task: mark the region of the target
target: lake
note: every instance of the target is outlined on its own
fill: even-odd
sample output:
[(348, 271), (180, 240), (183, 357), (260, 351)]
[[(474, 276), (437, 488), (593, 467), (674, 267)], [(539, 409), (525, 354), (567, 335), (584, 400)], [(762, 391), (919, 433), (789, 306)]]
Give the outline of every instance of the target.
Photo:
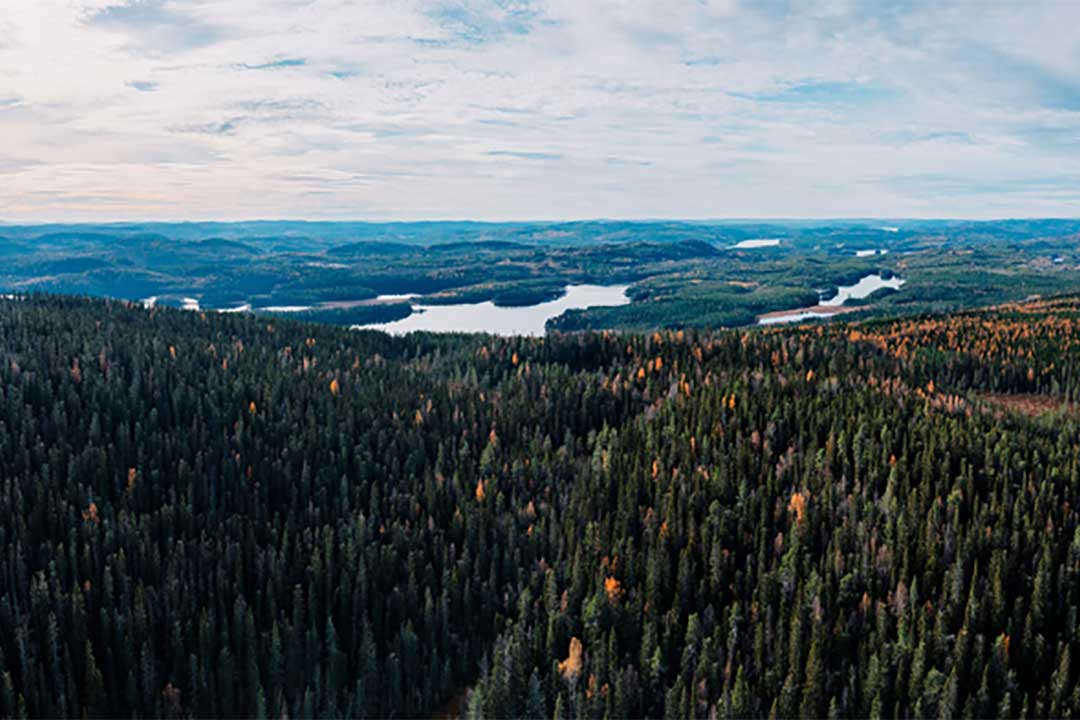
[[(487, 333), (508, 336), (518, 335), (533, 336), (544, 336), (546, 320), (559, 316), (567, 310), (601, 306), (618, 306), (630, 303), (626, 293), (629, 286), (567, 285), (563, 296), (553, 301), (522, 307), (500, 307), (489, 301), (479, 303), (447, 305), (431, 305), (413, 304), (413, 314), (406, 318), (392, 322), (353, 327), (378, 330), (397, 335), (420, 331), (439, 332)], [(379, 300), (410, 299), (402, 296), (380, 296)]]
[(762, 238), (758, 239), (751, 239), (743, 240), (733, 245), (728, 247), (728, 249), (752, 249), (772, 247), (776, 247), (780, 245), (780, 239), (772, 238)]
[(849, 300), (862, 299), (883, 288), (898, 290), (905, 284), (905, 280), (896, 276), (887, 279), (878, 274), (863, 276), (855, 285), (838, 287), (837, 295), (829, 299), (820, 301), (817, 306), (782, 312), (767, 313), (758, 317), (757, 325), (768, 325), (826, 319), (845, 311), (843, 305)]
[(879, 274), (866, 275), (853, 285), (849, 286), (839, 286), (837, 295), (832, 298), (819, 302), (824, 306), (837, 306), (842, 305), (848, 300), (865, 298), (880, 289), (887, 288), (898, 290), (906, 281), (896, 276), (886, 279)]

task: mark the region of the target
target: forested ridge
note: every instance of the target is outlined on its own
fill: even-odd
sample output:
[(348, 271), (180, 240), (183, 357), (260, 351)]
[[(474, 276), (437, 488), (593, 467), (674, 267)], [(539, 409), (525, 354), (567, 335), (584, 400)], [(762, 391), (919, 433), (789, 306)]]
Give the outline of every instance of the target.
[(468, 687), (467, 713), (480, 717), (1069, 716), (1080, 712), (1075, 651), (1080, 590), (1080, 415), (1080, 303), (1069, 298), (950, 315), (760, 331), (553, 334), (543, 339), (418, 335), (400, 338), (279, 319), (143, 308), (128, 303), (42, 296), (0, 302), (0, 716), (427, 716)]
[(904, 287), (844, 303), (861, 317), (887, 317), (953, 311), (1075, 291), (1080, 259), (1080, 219), (1029, 219), (975, 222), (905, 220), (883, 226), (881, 220), (687, 222), (659, 221), (353, 223), (276, 221), (249, 223), (127, 223), (26, 226), (0, 225), (0, 294), (36, 292), (120, 298), (179, 308), (193, 306), (277, 315), (286, 307), (293, 319), (349, 326), (391, 322), (412, 315), (415, 306), (491, 303), (501, 307), (531, 306), (560, 298), (572, 284), (626, 285), (629, 303), (569, 310), (550, 322), (559, 331), (604, 330), (648, 333), (657, 328), (711, 328), (755, 325), (760, 315), (809, 307), (874, 274), (904, 279)]

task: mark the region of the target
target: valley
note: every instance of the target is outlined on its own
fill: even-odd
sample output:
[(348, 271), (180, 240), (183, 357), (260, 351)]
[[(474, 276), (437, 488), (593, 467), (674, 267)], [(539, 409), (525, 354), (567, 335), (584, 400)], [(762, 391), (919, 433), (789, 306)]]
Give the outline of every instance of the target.
[[(721, 327), (812, 320), (842, 311), (858, 317), (948, 311), (1077, 290), (1080, 222), (1059, 220), (983, 222), (897, 221), (887, 226), (875, 221), (738, 222), (422, 223), (330, 223), (148, 224), (93, 226), (0, 226), (0, 292), (81, 294), (203, 310), (250, 312), (339, 325), (502, 332), (501, 321), (528, 307), (547, 329), (567, 331), (588, 329), (633, 330)], [(624, 286), (629, 302), (567, 298), (566, 286)], [(869, 296), (837, 295), (867, 277), (904, 278), (903, 288), (868, 286)], [(491, 321), (456, 323), (435, 319), (474, 316), (480, 307)], [(541, 331), (531, 322), (528, 333)]]

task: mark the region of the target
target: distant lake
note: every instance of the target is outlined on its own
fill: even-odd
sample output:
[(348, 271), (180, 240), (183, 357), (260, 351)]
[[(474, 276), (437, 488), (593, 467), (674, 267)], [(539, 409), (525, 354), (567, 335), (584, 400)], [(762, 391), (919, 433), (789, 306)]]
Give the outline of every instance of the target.
[(837, 296), (820, 302), (822, 306), (839, 306), (852, 299), (863, 299), (880, 289), (887, 288), (898, 290), (906, 281), (896, 276), (886, 279), (879, 274), (866, 275), (853, 285), (849, 286), (839, 286)]
[(728, 249), (751, 249), (771, 247), (776, 247), (780, 245), (780, 239), (772, 238), (763, 238), (761, 239), (751, 239), (743, 240), (729, 247)]
[[(567, 285), (563, 296), (556, 300), (525, 307), (500, 307), (489, 301), (471, 304), (437, 305), (413, 304), (413, 315), (394, 322), (355, 326), (399, 335), (418, 331), (443, 332), (484, 333), (508, 336), (515, 335), (544, 336), (546, 320), (559, 316), (567, 310), (601, 306), (620, 306), (631, 302), (625, 293), (629, 286)], [(397, 300), (410, 298), (399, 296), (380, 296), (379, 300)]]
[(898, 290), (905, 284), (905, 280), (896, 276), (887, 279), (878, 274), (866, 275), (853, 285), (838, 287), (837, 295), (827, 300), (822, 300), (817, 306), (798, 309), (786, 312), (769, 313), (759, 316), (757, 324), (766, 325), (800, 322), (808, 320), (826, 319), (846, 311), (842, 306), (849, 300), (862, 299), (883, 288)]

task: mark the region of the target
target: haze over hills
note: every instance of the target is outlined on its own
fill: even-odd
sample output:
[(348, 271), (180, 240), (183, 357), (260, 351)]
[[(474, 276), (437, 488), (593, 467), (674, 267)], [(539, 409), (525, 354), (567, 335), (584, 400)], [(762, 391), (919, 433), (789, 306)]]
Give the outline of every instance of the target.
[(487, 223), (473, 222), (357, 223), (286, 222), (8, 226), (0, 227), (0, 290), (7, 292), (63, 292), (213, 309), (272, 312), (285, 307), (309, 319), (348, 325), (394, 321), (411, 315), (414, 304), (441, 305), (491, 301), (497, 306), (528, 306), (559, 298), (572, 284), (627, 285), (630, 303), (616, 307), (569, 310), (549, 323), (561, 329), (602, 328), (641, 329), (747, 325), (764, 315), (814, 306), (841, 286), (869, 276), (902, 277), (903, 291), (844, 308), (865, 314), (957, 309), (1074, 290), (1080, 224), (1077, 220), (1032, 219), (987, 222), (886, 220), (677, 222), (591, 221), (568, 223)]

